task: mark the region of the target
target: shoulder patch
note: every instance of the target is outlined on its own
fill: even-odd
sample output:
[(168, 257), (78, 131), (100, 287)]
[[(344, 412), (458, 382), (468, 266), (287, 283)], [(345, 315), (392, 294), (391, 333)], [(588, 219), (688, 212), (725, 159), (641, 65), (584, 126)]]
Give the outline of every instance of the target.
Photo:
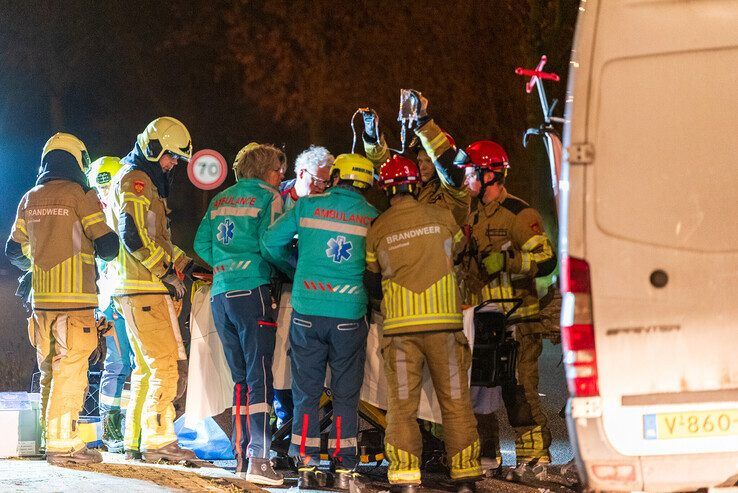
[(145, 188), (145, 182), (141, 180), (134, 180), (133, 183), (133, 189), (136, 194), (141, 195), (143, 192)]
[(521, 200), (516, 198), (508, 197), (499, 205), (516, 215), (526, 209), (530, 207), (527, 203)]

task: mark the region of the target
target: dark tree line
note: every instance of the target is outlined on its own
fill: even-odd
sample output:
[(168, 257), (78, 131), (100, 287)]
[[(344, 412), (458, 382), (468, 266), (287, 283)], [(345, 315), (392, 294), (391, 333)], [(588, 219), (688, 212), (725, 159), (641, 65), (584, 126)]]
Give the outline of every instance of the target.
[[(578, 0), (515, 0), (331, 2), (319, 0), (268, 0), (143, 2), (19, 1), (0, 2), (4, 18), (0, 43), (0, 140), (24, 143), (15, 154), (0, 153), (0, 161), (11, 160), (19, 170), (19, 186), (30, 187), (44, 140), (57, 129), (79, 134), (87, 143), (93, 157), (108, 154), (125, 155), (142, 126), (155, 117), (166, 113), (184, 120), (192, 132), (195, 148), (216, 147), (231, 161), (239, 147), (252, 140), (271, 141), (285, 146), (290, 159), (311, 143), (323, 144), (336, 153), (349, 151), (351, 143), (350, 116), (359, 105), (377, 108), (390, 145), (399, 145), (396, 118), (400, 87), (421, 89), (430, 98), (432, 115), (463, 145), (482, 138), (496, 139), (507, 148), (513, 167), (510, 188), (552, 216), (548, 169), (538, 145), (527, 151), (520, 145), (524, 129), (541, 121), (537, 97), (524, 93), (524, 80), (513, 73), (517, 65), (533, 66), (543, 52), (549, 56), (549, 67), (565, 79), (548, 87), (550, 95), (563, 101), (565, 80)], [(196, 192), (180, 169), (173, 204), (176, 236), (187, 246), (202, 212), (192, 197)], [(3, 201), (3, 230), (9, 228), (11, 211), (23, 191), (19, 187)]]

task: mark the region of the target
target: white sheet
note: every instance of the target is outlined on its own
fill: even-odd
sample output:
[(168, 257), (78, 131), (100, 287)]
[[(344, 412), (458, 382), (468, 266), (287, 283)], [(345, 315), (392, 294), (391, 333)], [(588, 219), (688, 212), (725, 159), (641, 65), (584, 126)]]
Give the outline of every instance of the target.
[[(207, 417), (217, 415), (231, 406), (233, 384), (220, 340), (215, 329), (210, 307), (209, 286), (202, 286), (197, 289), (193, 299), (190, 326), (192, 336), (189, 367), (188, 390), (186, 404), (186, 425), (194, 424)], [(361, 399), (381, 409), (386, 409), (386, 382), (381, 353), (382, 321), (380, 313), (373, 313), (367, 343), (367, 353)], [(275, 389), (291, 388), (291, 378), (290, 361), (287, 353), (289, 346), (288, 334), (292, 310), (290, 304), (290, 290), (285, 290), (281, 296), (275, 352), (272, 369)], [(427, 367), (424, 372), (419, 411), (419, 418), (441, 424), (441, 412)], [(476, 413), (487, 414), (498, 410), (502, 402), (500, 389), (472, 387), (471, 394)], [(473, 307), (464, 311), (464, 332), (472, 347), (474, 342)]]
[(210, 285), (200, 285), (194, 293), (190, 318), (190, 330), (191, 334), (190, 355), (188, 370), (188, 387), (186, 399), (185, 425), (193, 430), (197, 424), (207, 417), (218, 415), (232, 406), (234, 383), (226, 360), (221, 342), (216, 330), (212, 315), (210, 303)]

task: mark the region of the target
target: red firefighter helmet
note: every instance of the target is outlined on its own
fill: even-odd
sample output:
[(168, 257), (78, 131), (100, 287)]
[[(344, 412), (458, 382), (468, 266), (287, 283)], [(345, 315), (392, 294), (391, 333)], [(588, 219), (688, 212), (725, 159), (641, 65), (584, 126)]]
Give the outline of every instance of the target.
[(417, 164), (411, 160), (401, 155), (394, 155), (381, 165), (379, 176), (379, 184), (384, 189), (401, 185), (410, 185), (417, 184), (420, 180), (420, 173)]
[(471, 167), (497, 172), (501, 172), (510, 168), (507, 155), (504, 149), (500, 145), (495, 142), (487, 140), (482, 140), (470, 144), (465, 150), (466, 158), (460, 163), (457, 155), (457, 164), (467, 167)]

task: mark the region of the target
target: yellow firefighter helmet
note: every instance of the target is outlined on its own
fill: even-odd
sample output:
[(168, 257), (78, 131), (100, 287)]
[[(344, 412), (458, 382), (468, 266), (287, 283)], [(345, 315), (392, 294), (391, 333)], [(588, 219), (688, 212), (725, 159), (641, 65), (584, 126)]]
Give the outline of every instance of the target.
[(372, 162), (363, 156), (356, 154), (341, 154), (335, 158), (331, 171), (331, 176), (337, 173), (341, 180), (353, 181), (353, 185), (359, 188), (369, 188), (373, 183), (374, 176)]
[(62, 150), (72, 154), (75, 158), (81, 170), (85, 173), (90, 169), (90, 159), (85, 144), (79, 139), (73, 135), (60, 132), (53, 135), (45, 144), (42, 153), (42, 161), (48, 152), (55, 150)]
[(111, 181), (123, 166), (120, 162), (120, 157), (105, 156), (96, 160), (91, 164), (91, 168), (89, 172), (88, 177), (90, 184), (97, 187), (110, 185)]
[(192, 146), (190, 134), (186, 127), (179, 120), (166, 116), (160, 117), (151, 122), (142, 133), (138, 135), (137, 142), (146, 159), (153, 162), (158, 162), (164, 153), (169, 153), (180, 159), (188, 162), (192, 155)]

